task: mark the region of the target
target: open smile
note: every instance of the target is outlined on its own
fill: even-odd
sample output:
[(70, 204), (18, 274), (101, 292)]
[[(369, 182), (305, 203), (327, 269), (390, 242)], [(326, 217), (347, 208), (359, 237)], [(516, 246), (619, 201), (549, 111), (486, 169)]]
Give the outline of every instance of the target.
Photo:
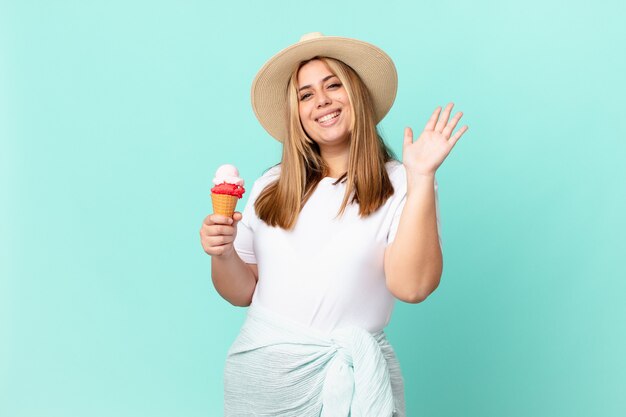
[(320, 125), (324, 126), (328, 126), (332, 125), (336, 122), (338, 118), (341, 113), (341, 110), (337, 110), (322, 116), (316, 119), (316, 120)]

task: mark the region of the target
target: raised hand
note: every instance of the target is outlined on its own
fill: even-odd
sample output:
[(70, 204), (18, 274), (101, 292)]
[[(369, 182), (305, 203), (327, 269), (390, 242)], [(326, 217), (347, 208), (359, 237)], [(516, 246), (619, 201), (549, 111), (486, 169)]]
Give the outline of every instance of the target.
[(423, 131), (415, 142), (413, 140), (413, 130), (409, 127), (405, 128), (404, 137), (402, 161), (409, 173), (416, 175), (432, 176), (443, 162), (459, 139), (468, 129), (468, 125), (462, 126), (453, 136), (452, 133), (464, 113), (458, 112), (453, 118), (449, 120), (450, 115), (454, 104), (450, 102), (442, 112), (441, 107), (437, 107), (426, 124)]

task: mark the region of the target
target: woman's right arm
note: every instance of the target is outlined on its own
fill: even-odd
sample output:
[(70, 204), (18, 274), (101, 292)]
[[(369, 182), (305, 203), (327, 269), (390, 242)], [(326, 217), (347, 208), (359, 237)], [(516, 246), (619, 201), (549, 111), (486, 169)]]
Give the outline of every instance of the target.
[(237, 223), (242, 219), (242, 213), (236, 212), (232, 218), (215, 214), (210, 215), (205, 218), (200, 231), (201, 243), (206, 253), (212, 256), (212, 278), (214, 286), (220, 295), (232, 304), (238, 306), (246, 306), (250, 305), (258, 277), (257, 265), (251, 264), (246, 264), (238, 255), (233, 246), (237, 230)]

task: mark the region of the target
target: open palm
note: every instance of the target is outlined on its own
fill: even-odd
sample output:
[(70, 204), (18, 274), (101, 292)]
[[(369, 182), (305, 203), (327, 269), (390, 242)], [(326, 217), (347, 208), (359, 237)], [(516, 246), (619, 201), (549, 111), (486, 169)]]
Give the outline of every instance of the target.
[(437, 107), (426, 124), (423, 131), (415, 142), (413, 140), (413, 133), (412, 129), (408, 127), (405, 129), (402, 160), (407, 170), (418, 175), (434, 175), (435, 172), (443, 162), (462, 135), (467, 131), (468, 127), (463, 125), (453, 136), (452, 133), (464, 113), (458, 112), (453, 118), (449, 120), (450, 115), (454, 104), (450, 102), (442, 112), (441, 107)]

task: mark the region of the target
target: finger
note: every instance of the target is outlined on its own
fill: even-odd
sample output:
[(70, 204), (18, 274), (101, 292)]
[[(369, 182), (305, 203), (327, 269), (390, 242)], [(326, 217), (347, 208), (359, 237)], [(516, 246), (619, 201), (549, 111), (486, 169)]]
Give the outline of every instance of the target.
[(404, 131), (404, 135), (403, 148), (413, 143), (413, 132), (411, 128), (410, 127), (406, 127)]
[(211, 217), (213, 215), (207, 215), (203, 220), (202, 226), (206, 225), (210, 225), (213, 224)]
[(212, 225), (210, 226), (204, 225), (202, 231), (204, 235), (209, 236), (213, 236), (230, 235), (234, 234), (235, 230), (234, 226), (222, 225)]
[(463, 115), (463, 113), (462, 112), (458, 112), (450, 121), (445, 127), (442, 132), (443, 135), (447, 138), (449, 138), (452, 132)]
[(447, 123), (452, 109), (454, 105), (453, 103), (449, 103), (444, 110), (435, 127), (434, 130), (438, 132), (442, 132)]
[(450, 138), (448, 142), (450, 146), (451, 149), (461, 137), (468, 129), (468, 128), (467, 124), (461, 128)]
[(238, 212), (235, 212), (232, 218), (235, 223), (241, 220), (243, 216), (242, 213)]
[(204, 252), (212, 256), (222, 256), (225, 251), (226, 246), (209, 247), (211, 246), (203, 246)]
[(433, 113), (426, 124), (424, 130), (434, 130), (437, 120), (441, 111), (441, 108), (442, 107), (438, 106)]
[(203, 226), (205, 223), (207, 226), (211, 226), (215, 224), (229, 224), (228, 220), (228, 217), (220, 215), (221, 214), (209, 214), (209, 215), (205, 217), (203, 223), (202, 221)]
[(233, 236), (210, 236), (205, 239), (205, 243), (206, 243), (208, 247), (214, 247), (226, 245), (232, 243), (234, 240)]
[(218, 246), (203, 245), (203, 249), (204, 249), (206, 253), (212, 256), (220, 256), (224, 254), (228, 249), (230, 245), (216, 245)]
[(233, 223), (233, 219), (230, 217), (218, 214), (212, 214), (208, 216), (205, 219), (204, 223), (208, 225), (217, 224), (227, 224), (229, 225)]

